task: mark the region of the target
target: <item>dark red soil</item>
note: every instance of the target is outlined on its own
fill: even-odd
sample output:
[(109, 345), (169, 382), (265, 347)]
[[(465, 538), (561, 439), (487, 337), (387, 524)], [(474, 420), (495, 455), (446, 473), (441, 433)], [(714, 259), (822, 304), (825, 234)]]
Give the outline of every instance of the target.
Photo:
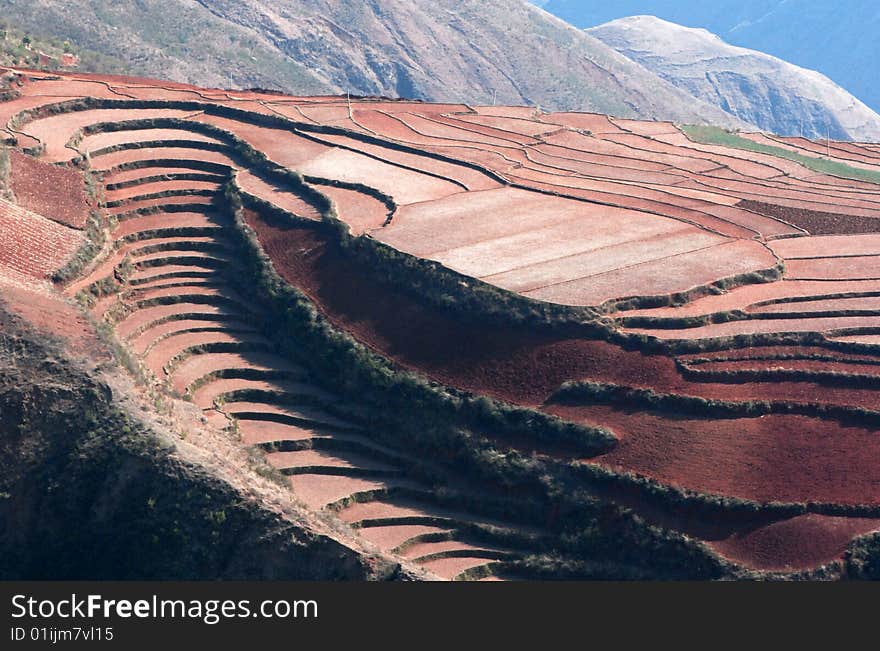
[(597, 460), (603, 464), (651, 476), (665, 483), (698, 491), (763, 501), (830, 502), (845, 504), (880, 504), (880, 438), (875, 430), (802, 416), (773, 415), (751, 418), (716, 419), (607, 406), (583, 406), (553, 405), (546, 410), (570, 421), (604, 426), (618, 435), (621, 444)]
[(12, 171), (11, 176), (11, 187), (19, 205), (53, 220), (81, 229), (85, 227), (91, 207), (90, 201), (85, 190), (85, 182), (81, 172), (45, 163), (15, 150), (11, 150)]
[(801, 402), (824, 402), (849, 405), (876, 405), (877, 391), (788, 382), (731, 384), (689, 382), (682, 378), (672, 357), (627, 350), (607, 342), (513, 327), (502, 328), (464, 322), (437, 310), (426, 308), (415, 300), (370, 278), (355, 262), (341, 254), (338, 247), (314, 229), (304, 227), (284, 228), (269, 224), (251, 211), (245, 215), (282, 278), (306, 292), (334, 324), (408, 369), (414, 369), (448, 385), (525, 405), (538, 406), (567, 379), (586, 379), (726, 400), (785, 399)]
[(810, 569), (829, 562), (842, 556), (852, 539), (880, 528), (880, 520), (823, 516), (812, 514), (807, 514), (734, 535), (727, 539), (708, 544), (725, 557), (756, 569), (786, 571)]
[[(406, 367), (415, 369), (450, 385), (520, 403), (538, 405), (567, 378), (594, 375), (597, 365), (620, 355), (619, 349), (604, 342), (532, 333), (523, 328), (492, 329), (480, 324), (468, 324), (422, 306), (408, 296), (390, 289), (367, 277), (353, 261), (343, 256), (335, 245), (313, 229), (297, 228), (286, 229), (270, 225), (251, 211), (245, 216), (282, 277), (307, 293), (336, 325)], [(646, 365), (642, 354), (634, 353), (615, 360), (613, 364), (624, 378), (644, 376)], [(673, 369), (672, 360), (663, 360)]]
[(813, 235), (858, 234), (880, 232), (880, 219), (815, 211), (801, 208), (795, 208), (749, 200), (743, 200), (737, 204), (739, 207), (782, 220), (804, 229)]

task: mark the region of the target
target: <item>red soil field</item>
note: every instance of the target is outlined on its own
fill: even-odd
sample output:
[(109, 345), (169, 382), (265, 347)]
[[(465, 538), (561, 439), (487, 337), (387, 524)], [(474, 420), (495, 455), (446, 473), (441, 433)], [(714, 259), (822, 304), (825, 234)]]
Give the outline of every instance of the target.
[(713, 359), (784, 359), (788, 358), (803, 359), (810, 357), (821, 357), (844, 360), (853, 360), (880, 363), (876, 356), (868, 354), (861, 354), (848, 351), (842, 351), (814, 346), (791, 346), (769, 345), (729, 350), (708, 351), (688, 354), (678, 355), (678, 359), (685, 362), (692, 360)]
[[(321, 428), (294, 425), (287, 423), (278, 423), (270, 421), (252, 420), (239, 420), (239, 428), (243, 443), (250, 445), (258, 445), (264, 443), (282, 441), (294, 441), (307, 440), (319, 435), (325, 431)], [(200, 394), (198, 389), (194, 395), (194, 399)]]
[(398, 151), (389, 148), (362, 142), (349, 137), (332, 134), (322, 134), (319, 140), (333, 145), (357, 150), (384, 162), (403, 167), (416, 170), (464, 185), (468, 190), (475, 191), (497, 188), (502, 185), (485, 174), (466, 166), (459, 165), (422, 155)]
[(306, 406), (279, 406), (256, 402), (226, 402), (223, 406), (223, 412), (233, 415), (240, 414), (242, 419), (246, 419), (248, 413), (258, 413), (264, 415), (270, 415), (283, 416), (302, 420), (326, 427), (350, 427), (350, 424), (323, 411)]
[(195, 161), (235, 167), (235, 162), (228, 156), (220, 152), (191, 149), (180, 147), (157, 147), (139, 149), (123, 150), (93, 158), (92, 163), (95, 169), (107, 171), (122, 165), (140, 161), (178, 159)]
[(880, 376), (880, 367), (875, 359), (873, 363), (861, 363), (857, 361), (828, 361), (816, 360), (789, 359), (785, 360), (744, 360), (709, 362), (691, 365), (690, 368), (699, 372), (708, 372), (721, 371), (738, 373), (761, 370), (778, 371), (788, 371), (792, 370), (812, 372), (841, 373), (861, 375)]
[(184, 165), (190, 165), (190, 161), (182, 160), (177, 162), (180, 166), (169, 166), (165, 164), (160, 164), (131, 169), (118, 170), (110, 172), (105, 172), (100, 176), (106, 188), (114, 184), (135, 182), (157, 176), (188, 174), (195, 173), (213, 176), (215, 180), (222, 183), (225, 176), (193, 169)]
[[(540, 300), (565, 304), (598, 305), (608, 300), (622, 296), (658, 296), (688, 290), (720, 280), (719, 273), (728, 278), (758, 270), (773, 268), (776, 262), (759, 244), (752, 242), (732, 242), (680, 252), (672, 252), (668, 261), (660, 258), (598, 274), (525, 292), (526, 296)], [(669, 262), (673, 262), (676, 269), (674, 274), (669, 273)]]
[(201, 191), (217, 191), (221, 188), (217, 183), (208, 181), (176, 180), (178, 181), (161, 181), (128, 187), (122, 189), (106, 191), (105, 195), (106, 201), (123, 201), (161, 192), (172, 192)]
[(766, 314), (781, 313), (796, 314), (805, 313), (856, 310), (876, 310), (880, 313), (880, 295), (871, 297), (853, 297), (833, 299), (827, 299), (805, 300), (794, 303), (780, 303), (750, 307), (748, 311), (754, 314)]
[(393, 549), (401, 545), (407, 541), (418, 536), (441, 533), (449, 530), (443, 528), (423, 525), (393, 525), (385, 527), (372, 527), (360, 529), (359, 532), (360, 536), (370, 542), (384, 549)]
[(196, 329), (213, 329), (218, 331), (223, 330), (230, 332), (253, 332), (253, 328), (242, 321), (230, 319), (200, 320), (194, 319), (178, 319), (161, 323), (142, 331), (128, 342), (133, 351), (139, 355), (145, 354), (154, 346), (168, 337), (178, 333)]
[(620, 438), (620, 445), (609, 453), (593, 460), (608, 466), (648, 475), (668, 484), (704, 492), (764, 501), (827, 502), (846, 504), (880, 504), (880, 466), (876, 461), (880, 452), (880, 440), (872, 428), (851, 426), (800, 416), (769, 415), (756, 418), (708, 419), (602, 406), (580, 407), (552, 404), (547, 410), (568, 420), (606, 426)]
[(819, 235), (874, 233), (880, 232), (880, 218), (866, 217), (838, 214), (757, 201), (745, 200), (737, 205), (764, 214), (776, 217), (807, 230), (810, 234)]
[(249, 369), (253, 370), (282, 371), (293, 373), (302, 372), (300, 368), (283, 359), (271, 354), (259, 352), (245, 352), (241, 353), (215, 353), (208, 355), (198, 355), (187, 359), (174, 369), (173, 384), (175, 391), (181, 394), (185, 394), (188, 388), (197, 381), (213, 373), (227, 369)]
[(78, 228), (85, 226), (92, 204), (86, 193), (85, 180), (80, 172), (46, 164), (13, 149), (10, 153), (12, 168), (10, 177), (11, 188), (19, 205), (27, 209), (64, 224)]
[(800, 402), (814, 402), (818, 390), (826, 403), (849, 405), (871, 405), (877, 399), (874, 391), (785, 382), (736, 385), (688, 382), (681, 377), (671, 357), (631, 352), (603, 341), (587, 340), (583, 336), (539, 334), (526, 328), (491, 328), (463, 322), (420, 305), (400, 293), (374, 282), (311, 228), (282, 229), (269, 225), (250, 211), (245, 214), (281, 276), (307, 293), (334, 323), (407, 368), (413, 368), (445, 384), (523, 404), (539, 405), (566, 380), (582, 378), (725, 400), (787, 399)]
[(86, 136), (77, 147), (80, 152), (93, 152), (106, 148), (131, 143), (137, 143), (153, 141), (174, 140), (184, 140), (215, 143), (220, 142), (211, 136), (193, 131), (180, 129), (153, 128), (123, 131), (111, 131)]
[(203, 408), (211, 407), (216, 399), (236, 391), (247, 390), (256, 390), (320, 400), (325, 402), (336, 400), (335, 396), (313, 385), (283, 380), (271, 380), (218, 379), (196, 390), (193, 394), (193, 399), (196, 404)]
[(880, 258), (875, 254), (866, 256), (847, 256), (832, 258), (796, 259), (787, 261), (786, 270), (786, 277), (794, 279), (827, 280), (849, 280), (871, 279), (880, 280)]
[(821, 236), (805, 238), (793, 238), (774, 241), (768, 245), (776, 254), (787, 259), (814, 257), (849, 256), (854, 255), (880, 255), (880, 234), (865, 234), (861, 235), (837, 236)]
[(69, 160), (76, 152), (66, 147), (68, 141), (78, 129), (88, 125), (108, 121), (118, 121), (142, 119), (158, 117), (185, 117), (189, 112), (173, 109), (102, 109), (59, 114), (35, 120), (24, 125), (22, 130), (45, 145), (44, 158), (51, 163)]
[(754, 568), (775, 571), (795, 571), (813, 568), (842, 556), (852, 539), (880, 529), (880, 520), (868, 518), (855, 518), (833, 517), (807, 514), (734, 535), (727, 539), (709, 542), (710, 546), (727, 558)]
[(421, 202), (439, 198), (466, 191), (462, 187), (448, 181), (422, 175), (422, 174), (373, 159), (361, 154), (339, 149), (333, 149), (299, 166), (298, 170), (306, 175), (364, 184), (375, 188), (394, 198), (399, 205)]
[(877, 324), (877, 316), (860, 316), (854, 317), (836, 316), (810, 318), (806, 317), (797, 319), (785, 318), (776, 320), (768, 319), (737, 321), (688, 328), (653, 330), (649, 328), (629, 328), (628, 332), (653, 335), (668, 339), (676, 339), (691, 340), (734, 336), (744, 334), (755, 334), (812, 332), (829, 333), (839, 329), (871, 327)]
[[(705, 315), (749, 308), (754, 305), (771, 302), (784, 305), (787, 299), (800, 299), (812, 297), (833, 296), (844, 294), (872, 293), (880, 291), (880, 281), (819, 281), (785, 280), (769, 283), (750, 284), (735, 288), (725, 293), (706, 296), (679, 306), (629, 310), (619, 313), (620, 317), (643, 316), (662, 318), (674, 318)], [(797, 309), (797, 304), (790, 304), (789, 309)]]
[(11, 203), (0, 199), (0, 264), (37, 279), (45, 279), (61, 267), (73, 256), (84, 241), (83, 234), (79, 231), (54, 222), (42, 216)]
[(264, 200), (284, 210), (303, 218), (321, 221), (321, 215), (319, 209), (292, 190), (281, 188), (247, 171), (241, 171), (236, 176), (236, 180), (242, 191)]
[(113, 238), (120, 239), (132, 234), (136, 233), (167, 228), (222, 228), (230, 223), (229, 218), (197, 212), (176, 212), (174, 213), (161, 213), (145, 215), (141, 215), (120, 221), (113, 233)]
[[(388, 482), (384, 480), (365, 479), (343, 476), (317, 475), (295, 475), (288, 478), (296, 497), (311, 509), (320, 510), (326, 505), (347, 497), (355, 493), (363, 491), (379, 490), (388, 486)], [(393, 481), (391, 485), (401, 485), (405, 482)]]
[(327, 151), (327, 147), (311, 140), (301, 137), (290, 131), (248, 124), (243, 122), (223, 117), (203, 114), (196, 117), (194, 121), (202, 122), (213, 125), (233, 133), (244, 140), (255, 149), (264, 153), (273, 161), (281, 165), (295, 169), (304, 162), (312, 159)]
[(0, 303), (5, 308), (17, 314), (38, 330), (61, 341), (66, 349), (78, 356), (88, 356), (91, 360), (99, 362), (107, 359), (93, 327), (77, 307), (51, 291), (49, 287), (20, 282), (14, 273), (9, 275), (4, 265), (0, 264)]
[(385, 465), (366, 456), (348, 453), (333, 453), (309, 449), (299, 451), (271, 453), (267, 455), (267, 459), (271, 465), (282, 470), (291, 468), (304, 469), (314, 467), (356, 469), (368, 469), (374, 471), (386, 471), (393, 470), (392, 466)]
[(181, 303), (173, 305), (161, 305), (139, 310), (128, 316), (116, 325), (115, 329), (119, 336), (126, 339), (136, 335), (148, 327), (161, 321), (189, 314), (207, 315), (214, 317), (225, 317), (236, 316), (235, 312), (228, 309), (212, 305), (197, 303)]
[(550, 124), (543, 124), (527, 118), (465, 114), (459, 114), (455, 116), (457, 120), (493, 128), (510, 134), (533, 137), (542, 136), (559, 130), (559, 126)]
[(266, 345), (266, 340), (262, 336), (242, 333), (230, 333), (225, 331), (214, 332), (183, 332), (167, 337), (151, 348), (144, 358), (145, 365), (157, 376), (165, 376), (165, 369), (175, 358), (182, 355), (189, 349), (208, 344), (251, 344), (258, 343)]
[[(808, 501), (880, 505), (877, 428), (799, 415), (720, 418), (593, 405), (565, 406), (547, 402), (566, 380), (591, 380), (713, 400), (767, 401), (877, 409), (877, 389), (829, 380), (829, 373), (876, 376), (880, 371), (872, 346), (880, 345), (880, 228), (880, 186), (816, 174), (789, 160), (690, 142), (672, 123), (621, 120), (586, 114), (543, 114), (531, 108), (442, 105), (336, 97), (298, 98), (248, 91), (203, 90), (184, 85), (68, 74), (60, 79), (27, 82), (19, 99), (0, 104), (0, 116), (72, 96), (199, 100), (292, 119), (287, 128), (261, 127), (240, 120), (166, 109), (105, 109), (53, 116), (26, 124), (18, 145), (47, 144), (46, 160), (70, 161), (77, 153), (65, 145), (81, 125), (159, 115), (184, 115), (234, 133), (277, 164), (307, 175), (306, 181), (333, 201), (350, 230), (532, 299), (569, 305), (604, 305), (607, 326), (662, 339), (712, 339), (725, 349), (687, 355), (638, 352), (645, 342), (630, 341), (627, 347), (588, 337), (584, 327), (488, 326), (441, 310), (376, 280), (317, 226), (274, 226), (250, 211), (244, 214), (281, 276), (307, 293), (332, 322), (401, 366), (450, 386), (563, 415), (567, 420), (605, 426), (621, 438), (617, 448), (590, 461), (647, 475), (665, 484), (758, 501)], [(210, 379), (192, 396), (208, 422), (224, 428), (237, 413), (244, 445), (299, 440), (301, 447), (269, 452), (268, 462), (287, 471), (296, 496), (315, 511), (360, 491), (402, 486), (427, 490), (397, 476), (396, 455), (373, 456), (369, 434), (353, 433), (339, 398), (309, 383), (302, 368), (261, 350), (268, 347), (253, 325), (259, 309), (225, 290), (222, 275), (237, 257), (223, 231), (231, 219), (204, 213), (211, 199), (184, 193), (217, 189), (225, 177), (148, 179), (151, 175), (199, 173), (199, 163), (219, 163), (236, 171), (241, 188), (295, 214), (319, 221), (318, 209), (237, 157), (189, 147), (159, 147), (94, 156), (95, 169), (155, 161), (153, 167), (111, 171), (104, 183), (145, 182), (107, 192), (106, 200), (127, 202), (106, 211), (123, 217), (111, 233), (115, 239), (161, 229), (194, 228), (200, 231), (124, 244), (65, 288), (69, 296), (112, 274), (127, 255), (137, 265), (122, 292), (99, 298), (90, 309), (96, 318), (115, 318), (117, 305), (134, 310), (116, 324), (116, 332), (160, 378), (173, 360), (172, 388), (180, 395), (214, 372), (242, 374), (251, 379)], [(689, 524), (673, 511), (626, 503), (648, 519), (708, 541), (721, 555), (756, 569), (804, 570), (840, 557), (852, 537), (878, 527), (875, 521), (809, 515), (776, 522), (719, 522), (714, 533)], [(447, 579), (488, 563), (503, 550), (460, 541), (417, 542), (412, 537), (446, 529), (418, 524), (361, 527), (363, 538), (389, 553), (410, 540), (399, 553)], [(49, 166), (45, 179), (76, 200), (67, 205), (34, 188), (38, 171), (21, 181), (23, 205), (58, 222), (84, 226), (89, 207), (80, 171)], [(27, 259), (28, 248), (73, 250), (70, 243), (39, 248), (47, 239), (40, 233), (40, 242), (9, 248), (2, 281), (16, 291), (54, 296), (45, 278), (60, 261)], [(656, 305), (669, 305), (673, 294), (783, 264), (787, 279), (722, 290), (676, 306), (630, 309), (617, 298), (656, 296)], [(436, 516), (476, 522), (480, 517), (383, 499), (342, 510), (343, 519)], [(79, 144), (84, 151), (133, 142), (213, 139), (182, 129), (153, 129), (95, 134)], [(718, 337), (779, 332), (827, 333), (811, 345), (732, 348)], [(868, 146), (834, 143), (834, 157), (872, 169), (880, 156)], [(398, 206), (386, 227), (390, 207), (370, 194), (333, 183), (363, 184), (392, 197)], [(59, 234), (76, 231), (29, 213), (27, 219)], [(133, 209), (189, 206), (191, 211), (138, 215)], [(16, 242), (33, 238), (34, 231), (4, 224)], [(816, 143), (785, 141), (778, 145), (816, 154)], [(201, 344), (229, 345), (240, 352), (190, 351)], [(733, 371), (730, 381), (702, 381), (707, 371)], [(719, 323), (661, 321), (708, 314)], [(824, 372), (798, 381), (773, 371)], [(320, 134), (307, 124), (329, 125), (350, 131)], [(15, 153), (13, 170), (40, 165)], [(400, 150), (391, 140), (419, 147), (426, 155)], [(182, 195), (136, 200), (141, 196), (166, 191)], [(43, 323), (63, 313), (46, 307)], [(149, 306), (145, 301), (173, 299), (179, 303)], [(627, 317), (657, 318), (657, 322), (626, 321)], [(760, 381), (741, 371), (765, 371)], [(370, 470), (389, 476), (362, 478)], [(433, 152), (463, 163), (437, 160)]]
[(315, 185), (313, 187), (333, 201), (338, 217), (349, 225), (351, 231), (355, 236), (383, 227), (390, 214), (389, 208), (382, 202), (372, 196), (360, 191), (329, 185)]
[(861, 335), (836, 336), (831, 338), (835, 340), (844, 342), (857, 343), (874, 346), (880, 346), (880, 334), (865, 334)]

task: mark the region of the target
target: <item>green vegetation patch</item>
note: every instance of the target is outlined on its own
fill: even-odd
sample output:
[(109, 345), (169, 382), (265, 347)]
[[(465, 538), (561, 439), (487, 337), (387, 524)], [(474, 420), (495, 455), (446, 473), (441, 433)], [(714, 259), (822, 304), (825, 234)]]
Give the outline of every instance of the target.
[(880, 184), (880, 172), (857, 168), (841, 162), (822, 157), (818, 158), (804, 155), (779, 147), (754, 142), (722, 128), (709, 126), (685, 125), (680, 128), (690, 139), (704, 144), (717, 145), (755, 152), (789, 160), (800, 164), (816, 172), (849, 179), (876, 183)]
[(14, 197), (12, 192), (10, 183), (11, 163), (8, 149), (4, 147), (0, 147), (0, 199), (10, 201), (14, 201)]

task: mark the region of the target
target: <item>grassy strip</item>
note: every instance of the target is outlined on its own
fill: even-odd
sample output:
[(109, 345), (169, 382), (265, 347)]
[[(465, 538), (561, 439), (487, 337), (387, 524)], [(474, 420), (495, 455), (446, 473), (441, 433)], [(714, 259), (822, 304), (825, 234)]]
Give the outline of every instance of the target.
[(712, 357), (693, 357), (681, 362), (690, 366), (698, 366), (702, 364), (725, 362), (779, 361), (797, 360), (836, 363), (849, 363), (859, 365), (880, 366), (880, 358), (837, 356), (820, 353), (806, 352), (786, 353), (772, 352), (767, 354), (741, 355), (724, 355)]
[(98, 211), (92, 211), (87, 221), (85, 231), (86, 239), (71, 259), (62, 267), (55, 272), (52, 277), (53, 282), (63, 285), (67, 284), (79, 277), (101, 251), (107, 242), (107, 237), (104, 226), (104, 219)]
[(764, 154), (796, 162), (816, 172), (847, 179), (871, 182), (880, 184), (880, 172), (858, 168), (841, 162), (822, 157), (813, 157), (790, 151), (784, 148), (755, 142), (718, 127), (706, 126), (685, 125), (680, 128), (690, 139), (704, 144), (717, 145)]
[(850, 579), (871, 580), (875, 581), (880, 580), (880, 532), (862, 536), (851, 543), (844, 557), (844, 566), (846, 574)]
[(216, 190), (206, 189), (201, 189), (188, 188), (184, 189), (166, 190), (146, 194), (133, 196), (128, 198), (108, 201), (104, 204), (108, 208), (115, 208), (139, 202), (171, 197), (186, 197), (193, 196), (210, 197), (216, 195)]
[(105, 184), (105, 190), (110, 191), (119, 190), (137, 186), (168, 181), (188, 180), (195, 181), (216, 182), (218, 186), (224, 182), (225, 177), (218, 175), (194, 172), (190, 173), (184, 172), (149, 176), (121, 182)]
[(0, 144), (0, 199), (14, 202), (15, 198), (12, 192), (10, 176), (11, 176), (11, 160), (9, 154), (9, 150)]
[[(741, 334), (700, 339), (676, 339), (664, 340), (645, 334), (611, 332), (608, 336), (608, 340), (630, 350), (679, 355), (774, 346), (806, 346), (856, 354), (876, 354), (876, 346), (854, 342), (830, 340), (824, 334), (817, 332), (801, 332)], [(836, 336), (867, 334), (877, 334), (871, 329), (846, 329), (834, 332)]]
[(230, 167), (226, 165), (204, 161), (158, 158), (133, 161), (117, 165), (102, 171), (104, 176), (120, 172), (139, 169), (154, 168), (169, 168), (190, 169), (199, 172), (204, 172), (225, 177), (231, 172)]
[(678, 367), (683, 378), (690, 381), (701, 382), (735, 383), (784, 381), (789, 382), (809, 382), (825, 385), (858, 388), (875, 388), (880, 387), (880, 375), (849, 373), (837, 371), (823, 371), (792, 369), (770, 369), (708, 370), (704, 369), (692, 368), (687, 364), (679, 362)]
[(848, 424), (858, 423), (872, 427), (880, 426), (880, 411), (861, 408), (811, 403), (800, 403), (784, 401), (728, 401), (676, 394), (661, 393), (653, 390), (591, 381), (574, 381), (565, 383), (550, 397), (550, 401), (571, 405), (598, 404), (615, 405), (629, 408), (634, 406), (651, 411), (682, 414), (707, 419), (750, 418), (773, 414), (793, 414), (825, 419), (833, 419)]

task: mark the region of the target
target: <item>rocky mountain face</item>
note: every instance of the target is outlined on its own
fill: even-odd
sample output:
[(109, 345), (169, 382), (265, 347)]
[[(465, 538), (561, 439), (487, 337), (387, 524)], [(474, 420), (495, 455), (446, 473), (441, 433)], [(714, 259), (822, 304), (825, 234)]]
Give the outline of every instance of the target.
[(161, 4), (129, 0), (0, 0), (0, 14), (26, 28), (71, 39), (74, 43), (120, 59), (126, 72), (212, 86), (276, 88), (299, 94), (329, 92), (413, 97), (435, 101), (533, 105), (552, 110), (588, 110), (623, 116), (742, 126), (741, 122), (711, 104), (698, 101), (591, 36), (523, 0), (373, 0), (350, 2), (343, 0), (170, 0)]
[(705, 29), (689, 28), (651, 16), (636, 16), (616, 20), (586, 31), (679, 88), (704, 101), (709, 102), (764, 130), (784, 135), (803, 135), (809, 137), (875, 141), (880, 140), (880, 116), (861, 101), (820, 73), (802, 68), (764, 53), (730, 45)]
[(880, 39), (876, 38), (880, 25), (880, 5), (874, 0), (847, 0), (839, 3), (826, 0), (715, 0), (708, 2), (693, 0), (617, 0), (603, 3), (578, 0), (540, 0), (537, 4), (570, 23), (583, 28), (593, 27), (618, 18), (639, 14), (650, 14), (682, 25), (705, 28), (719, 35), (729, 43), (761, 51), (810, 69), (818, 70), (857, 96), (874, 110), (880, 111), (880, 86), (876, 82), (875, 62), (880, 58)]

